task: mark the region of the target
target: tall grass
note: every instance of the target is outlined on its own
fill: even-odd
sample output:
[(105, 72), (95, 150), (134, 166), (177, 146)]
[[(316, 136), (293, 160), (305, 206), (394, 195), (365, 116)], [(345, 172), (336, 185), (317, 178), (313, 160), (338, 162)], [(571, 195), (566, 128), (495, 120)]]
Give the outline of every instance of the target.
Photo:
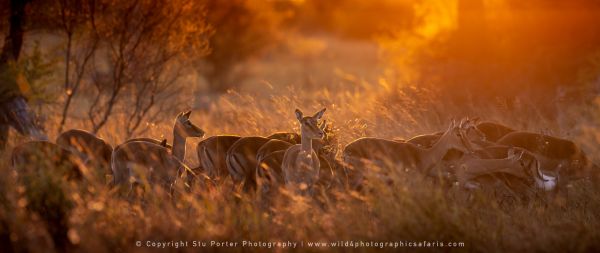
[[(447, 189), (407, 172), (395, 173), (393, 185), (372, 179), (363, 192), (335, 190), (316, 199), (282, 193), (271, 206), (266, 207), (253, 197), (231, 193), (225, 185), (207, 190), (196, 186), (191, 192), (179, 191), (172, 200), (159, 188), (149, 189), (139, 198), (123, 198), (96, 182), (85, 182), (88, 187), (70, 186), (46, 194), (65, 194), (72, 206), (68, 220), (68, 238), (76, 252), (143, 252), (150, 251), (171, 252), (224, 251), (242, 252), (289, 251), (304, 252), (355, 251), (359, 252), (382, 251), (435, 251), (522, 252), (527, 251), (550, 252), (558, 251), (587, 252), (600, 250), (600, 187), (589, 182), (577, 182), (569, 191), (569, 199), (564, 204), (537, 198), (527, 202), (502, 200), (483, 193), (468, 194), (453, 188)], [(450, 119), (465, 116), (478, 116), (525, 130), (561, 132), (560, 125), (538, 113), (528, 104), (508, 110), (499, 102), (459, 106), (447, 101), (435, 91), (416, 88), (389, 87), (385, 85), (355, 84), (359, 88), (338, 92), (326, 89), (302, 92), (290, 90), (274, 96), (228, 93), (217, 100), (210, 112), (193, 112), (192, 121), (199, 125), (210, 135), (224, 134), (263, 135), (278, 131), (299, 131), (292, 112), (297, 106), (308, 114), (327, 106), (325, 118), (334, 124), (340, 147), (359, 137), (407, 138), (411, 136), (445, 129)], [(8, 238), (14, 250), (45, 252), (54, 246), (47, 225), (39, 214), (30, 210), (24, 188), (9, 165), (8, 152), (4, 153), (0, 169), (0, 219), (0, 242), (5, 243), (2, 238)], [(136, 246), (135, 242), (148, 240), (173, 241), (201, 241), (304, 241), (304, 247), (293, 249), (250, 247), (175, 248), (157, 249)], [(331, 242), (344, 240), (362, 241), (403, 241), (465, 242), (465, 246), (458, 248), (376, 248), (370, 247), (348, 248), (342, 247), (310, 248), (305, 244), (310, 241)], [(592, 160), (599, 162), (598, 117), (586, 112), (595, 108), (572, 108), (582, 114), (572, 114), (582, 127), (570, 136), (587, 151)], [(114, 144), (123, 142), (116, 125), (112, 125), (100, 134)], [(153, 127), (148, 136), (170, 138), (171, 130), (169, 124)], [(187, 162), (193, 166), (197, 164), (195, 145), (197, 139), (188, 144)]]

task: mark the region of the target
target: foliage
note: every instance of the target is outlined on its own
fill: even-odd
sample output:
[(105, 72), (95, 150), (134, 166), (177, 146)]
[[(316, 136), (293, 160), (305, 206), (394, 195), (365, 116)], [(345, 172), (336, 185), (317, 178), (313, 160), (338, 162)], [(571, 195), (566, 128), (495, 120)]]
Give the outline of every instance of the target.
[(128, 116), (128, 120), (124, 128), (130, 135), (147, 119), (150, 111), (158, 107), (180, 109), (183, 101), (171, 99), (174, 94), (180, 94), (183, 87), (175, 85), (190, 60), (201, 56), (207, 52), (207, 41), (205, 37), (209, 29), (204, 22), (203, 7), (188, 1), (173, 1), (149, 0), (131, 2), (113, 1), (99, 1), (93, 29), (100, 42), (100, 48), (96, 51), (90, 90), (95, 97), (88, 111), (88, 116), (94, 132), (99, 131), (114, 114), (115, 107), (121, 107), (121, 112)]
[(244, 71), (238, 68), (240, 63), (258, 55), (267, 47), (277, 43), (279, 35), (279, 23), (282, 17), (273, 8), (272, 3), (268, 1), (244, 0), (223, 1), (215, 0), (206, 0), (207, 21), (215, 31), (208, 40), (212, 51), (203, 61), (207, 64), (201, 64), (200, 71), (206, 76), (210, 92), (222, 93), (233, 87), (239, 86), (239, 82), (244, 78)]
[(33, 49), (30, 53), (22, 55), (19, 63), (26, 79), (31, 89), (32, 93), (29, 99), (36, 104), (51, 104), (55, 102), (57, 97), (56, 91), (52, 86), (55, 70), (56, 60), (49, 57), (40, 51), (39, 41), (36, 41)]

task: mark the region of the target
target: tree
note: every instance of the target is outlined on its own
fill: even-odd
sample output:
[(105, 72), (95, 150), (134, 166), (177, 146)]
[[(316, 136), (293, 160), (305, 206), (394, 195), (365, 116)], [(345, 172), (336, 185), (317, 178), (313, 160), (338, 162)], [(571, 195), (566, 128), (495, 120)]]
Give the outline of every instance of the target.
[[(206, 54), (208, 49), (207, 35), (210, 31), (205, 22), (203, 6), (197, 4), (192, 1), (180, 0), (142, 0), (132, 1), (102, 0), (96, 6), (98, 20), (93, 28), (96, 35), (102, 41), (95, 58), (91, 92), (95, 98), (88, 109), (88, 118), (92, 125), (92, 130), (95, 134), (104, 126), (113, 114), (115, 107), (120, 106), (129, 115), (126, 127), (129, 136), (134, 132), (152, 108), (167, 101), (158, 102), (157, 99), (168, 99), (170, 94), (177, 93), (175, 85), (178, 75), (171, 75), (181, 71), (188, 65), (184, 62)], [(181, 103), (186, 101), (168, 100), (172, 103)]]
[[(58, 22), (60, 29), (64, 34), (66, 38), (65, 54), (64, 93), (62, 93), (66, 96), (61, 115), (61, 119), (59, 123), (58, 131), (61, 132), (66, 122), (72, 100), (78, 92), (86, 72), (86, 68), (98, 46), (98, 37), (93, 34), (87, 34), (95, 24), (94, 13), (95, 0), (57, 0), (57, 2), (60, 18)], [(78, 51), (74, 55), (74, 37), (78, 29), (81, 31), (81, 42), (78, 46)], [(71, 66), (74, 65), (74, 72), (71, 74)]]
[(241, 63), (258, 54), (263, 50), (278, 40), (278, 27), (281, 17), (273, 8), (270, 2), (258, 0), (232, 0), (228, 1), (212, 0), (206, 0), (207, 21), (212, 27), (215, 32), (209, 39), (211, 50), (210, 54), (203, 60), (207, 65), (202, 65), (201, 70), (208, 82), (210, 93), (222, 93), (233, 87), (237, 86), (244, 77), (244, 72), (236, 72), (236, 68)]

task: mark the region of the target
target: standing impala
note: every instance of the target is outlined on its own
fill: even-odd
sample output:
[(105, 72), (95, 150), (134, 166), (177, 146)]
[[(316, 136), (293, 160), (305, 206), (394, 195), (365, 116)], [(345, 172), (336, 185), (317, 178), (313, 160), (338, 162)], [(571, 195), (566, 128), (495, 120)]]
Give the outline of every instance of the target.
[[(264, 144), (257, 152), (256, 159), (258, 162), (256, 170), (257, 182), (262, 187), (261, 191), (267, 190), (275, 186), (279, 186), (284, 185), (285, 181), (283, 178), (282, 169), (283, 158), (287, 149), (292, 146), (301, 142), (300, 135), (294, 134), (298, 139), (297, 143), (293, 144), (289, 142), (276, 139), (271, 140)], [(331, 135), (327, 135), (327, 126), (324, 120), (319, 127), (325, 134), (327, 140), (318, 139), (314, 139), (312, 143), (312, 148), (317, 154), (320, 160), (320, 182), (330, 186), (332, 181), (333, 181), (331, 177), (326, 177), (332, 174), (332, 167), (331, 165), (335, 163), (335, 140), (332, 140)], [(321, 173), (324, 171), (329, 172), (330, 173)]]
[(320, 162), (316, 152), (313, 149), (312, 145), (313, 139), (321, 139), (325, 136), (323, 129), (319, 127), (318, 121), (321, 119), (326, 109), (324, 108), (312, 116), (304, 116), (300, 110), (296, 109), (295, 113), (296, 117), (300, 124), (301, 136), (301, 143), (288, 148), (284, 154), (282, 166), (283, 177), (286, 183), (294, 188), (299, 187), (300, 190), (311, 189), (314, 184), (319, 180)]
[(112, 158), (112, 167), (115, 185), (122, 184), (129, 182), (130, 178), (135, 176), (133, 170), (140, 167), (148, 170), (146, 175), (153, 179), (153, 174), (157, 174), (157, 179), (167, 185), (171, 185), (182, 170), (188, 169), (183, 162), (185, 157), (186, 149), (185, 145), (187, 137), (204, 137), (204, 131), (189, 121), (191, 111), (188, 112), (179, 114), (176, 119), (173, 130), (173, 143), (172, 152), (167, 148), (158, 144), (145, 141), (135, 141), (123, 143), (115, 148)]

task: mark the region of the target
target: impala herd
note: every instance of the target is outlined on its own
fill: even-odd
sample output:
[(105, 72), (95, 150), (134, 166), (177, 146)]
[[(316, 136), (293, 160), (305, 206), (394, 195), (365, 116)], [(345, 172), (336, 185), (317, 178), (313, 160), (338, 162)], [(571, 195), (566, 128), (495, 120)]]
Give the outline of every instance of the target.
[(214, 185), (231, 185), (231, 190), (268, 195), (278, 188), (283, 187), (295, 193), (311, 195), (316, 190), (343, 189), (361, 191), (372, 178), (383, 178), (385, 182), (393, 182), (392, 173), (420, 176), (469, 190), (500, 186), (517, 193), (525, 191), (548, 192), (560, 192), (573, 180), (590, 177), (599, 172), (598, 167), (590, 162), (582, 150), (571, 141), (537, 133), (517, 131), (499, 124), (468, 119), (452, 121), (446, 130), (442, 132), (418, 136), (405, 140), (368, 137), (360, 138), (347, 144), (339, 156), (335, 138), (329, 135), (323, 109), (311, 116), (296, 110), (295, 115), (300, 127), (300, 134), (289, 132), (276, 133), (266, 137), (258, 136), (217, 135), (205, 139), (198, 143), (196, 151), (199, 161), (199, 167), (186, 166), (186, 138), (202, 138), (206, 133), (190, 121), (190, 111), (178, 115), (175, 120), (172, 146), (166, 142), (150, 138), (131, 139), (113, 148), (108, 143), (87, 131), (71, 130), (61, 133), (55, 143), (44, 141), (30, 141), (15, 147), (12, 154), (12, 164), (18, 174), (27, 171), (52, 168), (29, 168), (33, 159), (47, 159), (47, 167), (62, 167), (61, 173), (68, 173), (73, 178), (85, 174), (102, 178), (109, 186), (130, 188), (142, 181), (169, 189), (178, 181), (183, 181), (188, 189), (198, 180), (207, 181)]

